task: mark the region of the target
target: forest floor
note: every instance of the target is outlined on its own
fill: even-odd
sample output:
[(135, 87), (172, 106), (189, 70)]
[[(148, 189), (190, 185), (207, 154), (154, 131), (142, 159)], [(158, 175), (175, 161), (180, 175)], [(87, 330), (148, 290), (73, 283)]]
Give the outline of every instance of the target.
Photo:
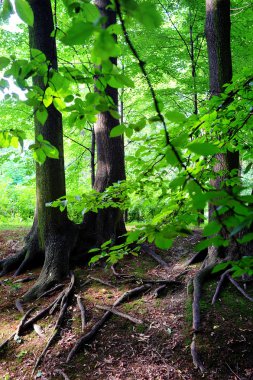
[[(202, 329), (198, 336), (197, 343), (206, 371), (204, 376), (194, 369), (190, 352), (191, 336), (191, 296), (187, 294), (187, 284), (199, 268), (199, 264), (186, 268), (185, 263), (194, 253), (194, 247), (201, 237), (197, 231), (195, 234), (186, 238), (178, 238), (171, 249), (167, 251), (157, 251), (169, 265), (168, 269), (161, 268), (150, 256), (145, 254), (126, 258), (115, 267), (118, 273), (136, 276), (141, 284), (143, 279), (174, 279), (180, 274), (181, 285), (167, 289), (166, 293), (159, 297), (155, 296), (154, 289), (116, 308), (129, 316), (137, 318), (142, 321), (137, 324), (118, 316), (113, 316), (96, 336), (93, 342), (75, 356), (70, 363), (66, 365), (66, 357), (76, 341), (82, 335), (80, 313), (75, 301), (71, 305), (57, 341), (48, 351), (39, 368), (31, 375), (36, 360), (45, 346), (48, 338), (52, 332), (56, 316), (48, 316), (39, 322), (41, 338), (32, 330), (16, 341), (12, 340), (0, 353), (0, 380), (38, 379), (103, 380), (158, 380), (219, 379), (238, 380), (253, 379), (253, 304), (241, 296), (236, 289), (227, 284), (216, 304), (212, 307), (211, 302), (217, 283), (218, 277), (206, 283), (201, 304)], [(101, 264), (93, 267), (77, 268), (74, 272), (80, 286), (75, 289), (80, 294), (87, 313), (87, 324), (84, 331), (89, 330), (105, 312), (95, 306), (111, 306), (116, 299), (127, 290), (137, 286), (117, 279), (111, 269)], [(17, 279), (10, 276), (2, 279), (0, 290), (0, 344), (15, 331), (23, 315), (15, 308), (15, 302), (33, 283), (35, 279), (29, 282), (13, 282)], [(13, 254), (21, 245), (26, 229), (0, 231), (0, 258)], [(34, 301), (37, 311), (52, 303), (57, 294)], [(29, 276), (36, 278), (39, 274), (39, 269), (17, 277), (21, 279)], [(86, 284), (87, 276), (92, 276), (107, 281), (108, 285), (93, 280)], [(252, 289), (247, 289), (248, 294), (253, 295)], [(24, 305), (26, 310), (32, 306)]]

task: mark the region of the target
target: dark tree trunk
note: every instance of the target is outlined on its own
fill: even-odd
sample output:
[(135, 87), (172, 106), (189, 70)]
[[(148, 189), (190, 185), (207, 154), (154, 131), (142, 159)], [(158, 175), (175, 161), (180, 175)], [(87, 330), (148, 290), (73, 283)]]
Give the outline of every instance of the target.
[[(97, 155), (97, 163), (96, 174), (93, 188), (99, 192), (104, 192), (106, 188), (121, 180), (125, 180), (124, 147), (124, 142), (122, 137), (110, 138), (110, 133), (113, 128), (119, 124), (118, 120), (111, 116), (110, 112), (103, 112), (98, 115), (98, 119), (94, 127)], [(100, 245), (104, 242), (111, 239), (113, 243), (118, 237), (126, 232), (122, 212), (119, 208), (114, 208), (110, 207), (99, 211), (96, 213), (90, 213), (84, 217), (84, 224), (90, 232), (94, 234), (96, 245)], [(110, 9), (107, 8), (110, 3), (110, 0), (94, 0), (101, 14), (105, 19), (104, 28), (116, 23), (116, 13)], [(105, 90), (106, 95), (112, 99), (116, 110), (118, 109), (118, 90), (109, 86)], [(111, 58), (112, 64), (117, 64), (116, 58)]]
[[(64, 166), (62, 118), (61, 113), (51, 104), (48, 109), (48, 117), (45, 124), (41, 125), (35, 117), (35, 139), (40, 134), (54, 146), (59, 150), (59, 159), (55, 159), (47, 158), (43, 165), (36, 163), (36, 216), (35, 221), (37, 233), (39, 249), (45, 252), (45, 258), (43, 267), (37, 283), (33, 289), (27, 294), (27, 298), (35, 296), (53, 283), (61, 280), (69, 274), (69, 255), (70, 247), (73, 242), (73, 229), (68, 221), (66, 208), (62, 213), (59, 208), (46, 207), (46, 204), (53, 201), (66, 194)], [(32, 28), (29, 28), (29, 38), (30, 48), (38, 49), (44, 53), (49, 63), (49, 68), (46, 79), (40, 76), (33, 77), (33, 84), (45, 91), (52, 73), (57, 70), (57, 58), (55, 38), (51, 36), (54, 29), (53, 17), (50, 0), (30, 0), (29, 2), (34, 13), (34, 24)]]
[[(232, 62), (230, 41), (231, 41), (230, 0), (206, 0), (206, 35), (208, 51), (210, 84), (210, 90), (211, 96), (218, 96), (223, 90), (223, 86), (231, 81), (232, 77)], [(217, 189), (224, 188), (224, 179), (231, 177), (230, 171), (234, 169), (239, 170), (239, 152), (228, 152), (224, 154), (218, 154), (215, 156), (216, 162), (214, 169), (214, 173), (223, 172), (222, 176), (217, 174), (216, 178), (211, 181), (211, 184)], [(215, 260), (215, 257), (220, 253), (212, 246), (209, 251), (209, 261)], [(209, 205), (209, 220), (215, 217), (214, 213), (215, 209), (213, 205)], [(228, 238), (226, 231), (221, 231), (224, 238)], [(228, 251), (232, 249), (231, 246)]]

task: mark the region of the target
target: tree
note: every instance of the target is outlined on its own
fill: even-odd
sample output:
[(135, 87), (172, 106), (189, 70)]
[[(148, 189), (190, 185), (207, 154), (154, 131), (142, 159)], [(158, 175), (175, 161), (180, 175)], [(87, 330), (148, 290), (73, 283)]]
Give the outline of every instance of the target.
[(67, 210), (62, 211), (58, 208), (47, 207), (49, 203), (65, 195), (66, 191), (65, 184), (62, 116), (52, 103), (46, 110), (42, 100), (48, 88), (53, 84), (57, 69), (57, 58), (55, 38), (52, 34), (54, 30), (53, 18), (50, 0), (43, 1), (39, 0), (31, 0), (30, 5), (34, 15), (34, 24), (29, 29), (29, 40), (32, 57), (38, 55), (43, 63), (44, 56), (47, 62), (47, 71), (41, 75), (37, 73), (33, 80), (33, 86), (42, 98), (41, 104), (34, 107), (35, 121), (35, 140), (38, 147), (37, 154), (43, 154), (38, 146), (44, 144), (44, 150), (48, 150), (48, 157), (44, 163), (36, 163), (36, 209), (33, 226), (27, 238), (27, 246), (16, 256), (2, 263), (3, 273), (20, 264), (16, 274), (27, 268), (44, 262), (38, 281), (25, 297), (27, 299), (38, 296), (41, 292), (52, 284), (67, 276), (69, 272), (69, 256), (74, 238), (74, 228), (67, 217)]
[[(99, 113), (94, 129), (97, 153), (97, 169), (93, 189), (101, 193), (107, 188), (117, 182), (125, 180), (124, 141), (122, 136), (110, 137), (111, 130), (119, 125), (119, 120), (117, 116), (118, 108), (118, 89), (106, 84), (104, 92), (116, 114), (116, 116), (109, 111)], [(115, 242), (117, 238), (126, 232), (122, 212), (119, 208), (109, 207), (104, 209), (100, 209), (97, 213), (88, 213), (84, 218), (84, 224), (89, 229), (95, 232), (95, 244), (99, 246), (103, 243), (109, 240)], [(101, 17), (105, 18), (104, 29), (116, 24), (116, 12), (109, 8), (110, 0), (95, 0), (95, 4), (99, 9)], [(117, 59), (111, 56), (110, 61), (112, 65), (117, 65)], [(102, 77), (103, 62), (100, 68)], [(99, 80), (99, 74), (97, 80)]]
[[(208, 50), (209, 66), (210, 90), (211, 96), (219, 96), (224, 90), (224, 85), (230, 83), (232, 78), (231, 34), (230, 7), (230, 1), (222, 0), (206, 0), (206, 37)], [(225, 153), (215, 155), (216, 162), (214, 168), (215, 177), (210, 183), (217, 189), (225, 188), (228, 192), (230, 188), (226, 186), (226, 180), (234, 176), (238, 176), (239, 172), (239, 152), (237, 151), (232, 152), (228, 151)], [(209, 247), (209, 261), (213, 261), (217, 260), (217, 256), (220, 252), (213, 247)], [(215, 213), (215, 206), (209, 204), (209, 220), (218, 216)], [(224, 238), (228, 238), (228, 231), (223, 228), (221, 232)], [(232, 254), (231, 245), (226, 254)], [(223, 257), (224, 255), (224, 248), (223, 250)]]

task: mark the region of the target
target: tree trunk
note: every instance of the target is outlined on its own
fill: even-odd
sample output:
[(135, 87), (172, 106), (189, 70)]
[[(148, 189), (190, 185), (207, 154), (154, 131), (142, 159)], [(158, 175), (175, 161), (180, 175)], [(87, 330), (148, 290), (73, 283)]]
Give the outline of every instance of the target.
[[(211, 96), (218, 96), (223, 90), (224, 84), (229, 83), (232, 79), (232, 62), (230, 40), (231, 40), (230, 1), (228, 0), (206, 0), (206, 37), (208, 50), (210, 85), (210, 92)], [(225, 188), (224, 180), (231, 177), (231, 170), (235, 169), (239, 172), (239, 152), (234, 152), (232, 153), (227, 151), (226, 153), (217, 154), (215, 157), (216, 163), (213, 169), (214, 173), (223, 172), (222, 176), (217, 174), (216, 178), (211, 181), (211, 184), (217, 189)], [(209, 262), (215, 260), (215, 257), (221, 253), (213, 247), (210, 246), (208, 258)], [(209, 219), (215, 218), (214, 212), (216, 207), (210, 203), (209, 208)], [(226, 231), (222, 231), (221, 233), (224, 238), (228, 238)], [(223, 256), (227, 254), (229, 250), (231, 251), (232, 247), (230, 247), (226, 253), (222, 252)]]
[[(61, 280), (69, 274), (69, 253), (73, 238), (73, 229), (67, 217), (67, 209), (61, 212), (59, 208), (46, 207), (46, 204), (51, 202), (66, 194), (64, 166), (63, 141), (62, 114), (52, 104), (48, 108), (48, 118), (44, 125), (41, 125), (35, 116), (35, 139), (41, 134), (45, 140), (47, 140), (59, 150), (59, 159), (47, 158), (43, 165), (36, 163), (36, 226), (39, 246), (40, 250), (45, 252), (45, 258), (43, 267), (39, 278), (34, 288), (29, 291), (26, 298), (35, 296), (53, 283)], [(37, 75), (33, 79), (33, 85), (40, 87), (44, 92), (48, 84), (52, 73), (57, 70), (57, 58), (55, 38), (51, 36), (54, 29), (53, 17), (50, 0), (29, 0), (34, 14), (34, 24), (32, 28), (29, 28), (29, 38), (30, 48), (37, 49), (43, 52), (49, 62), (49, 67), (46, 78)]]
[[(95, 179), (93, 187), (97, 192), (104, 192), (106, 188), (121, 180), (125, 180), (124, 145), (123, 137), (110, 138), (110, 133), (113, 128), (119, 124), (119, 120), (115, 119), (109, 112), (101, 112), (98, 116), (94, 129), (97, 153), (97, 166)], [(126, 232), (122, 212), (119, 208), (110, 207), (105, 209), (99, 210), (98, 213), (90, 213), (84, 217), (84, 225), (92, 232), (93, 231), (96, 240), (95, 244), (100, 245), (104, 242), (111, 239), (113, 243), (118, 237)], [(110, 0), (94, 0), (101, 14), (106, 20), (103, 26), (105, 28), (116, 23), (116, 13), (112, 10), (107, 8), (110, 3)], [(105, 90), (106, 95), (113, 100), (116, 111), (118, 108), (118, 90), (109, 86)], [(112, 64), (117, 64), (116, 58), (111, 58)]]

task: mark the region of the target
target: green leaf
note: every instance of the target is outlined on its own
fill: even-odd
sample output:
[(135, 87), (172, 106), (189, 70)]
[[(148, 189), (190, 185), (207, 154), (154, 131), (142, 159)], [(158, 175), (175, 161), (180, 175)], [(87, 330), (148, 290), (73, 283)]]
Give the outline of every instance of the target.
[(4, 0), (3, 2), (3, 6), (2, 10), (0, 14), (0, 19), (1, 17), (4, 21), (8, 20), (11, 15), (12, 14), (14, 13), (13, 8), (13, 7), (10, 0)]
[(220, 152), (220, 148), (213, 144), (205, 142), (203, 143), (194, 142), (189, 144), (188, 144), (187, 148), (194, 153), (204, 156), (212, 155), (216, 154)]
[(31, 27), (33, 26), (34, 22), (34, 15), (31, 7), (27, 1), (25, 0), (15, 0), (15, 5), (16, 11), (18, 15), (21, 19), (22, 20)]
[(94, 32), (95, 28), (93, 24), (89, 22), (86, 23), (81, 21), (75, 21), (62, 39), (62, 42), (67, 45), (81, 45), (85, 44), (92, 34)]
[(208, 223), (205, 227), (203, 231), (203, 236), (208, 236), (218, 233), (221, 229), (221, 225), (217, 223), (219, 222), (213, 221), (212, 221)]
[(45, 140), (44, 139), (41, 146), (43, 150), (47, 157), (55, 159), (59, 159), (59, 152), (57, 148), (52, 145), (49, 141)]
[(110, 133), (110, 137), (117, 137), (123, 134), (125, 130), (125, 125), (123, 124), (121, 124), (117, 126), (112, 129)]
[(10, 62), (10, 59), (6, 57), (0, 57), (0, 70), (5, 69), (3, 68), (7, 67)]
[(158, 248), (163, 249), (169, 249), (172, 245), (173, 241), (172, 239), (168, 239), (163, 236), (162, 234), (158, 234), (157, 236), (156, 234), (155, 240), (155, 244)]
[(48, 116), (48, 112), (47, 109), (43, 106), (39, 108), (36, 112), (36, 117), (38, 121), (39, 121), (41, 125), (44, 125), (47, 120)]
[(170, 111), (165, 114), (165, 115), (167, 119), (174, 123), (180, 124), (181, 123), (185, 121), (186, 119), (185, 115), (177, 111)]
[(218, 264), (213, 268), (212, 273), (216, 273), (225, 269), (229, 266), (230, 266), (231, 262), (229, 261), (226, 262)]

